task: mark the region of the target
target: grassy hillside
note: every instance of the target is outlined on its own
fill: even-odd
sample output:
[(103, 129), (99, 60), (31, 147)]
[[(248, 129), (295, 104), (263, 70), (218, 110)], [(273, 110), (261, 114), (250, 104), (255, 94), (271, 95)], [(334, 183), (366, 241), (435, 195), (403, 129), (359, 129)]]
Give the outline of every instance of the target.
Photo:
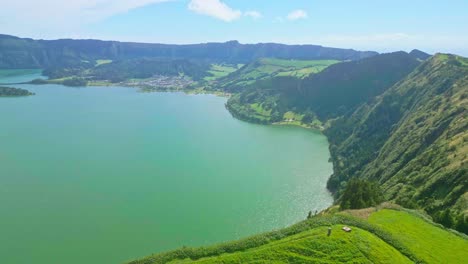
[[(404, 52), (395, 52), (397, 53), (384, 54), (361, 60), (334, 64), (317, 73), (302, 79), (290, 77), (279, 76), (262, 80), (258, 80), (245, 89), (238, 95), (232, 97), (228, 103), (228, 109), (238, 118), (257, 123), (271, 123), (285, 120), (284, 114), (289, 111), (308, 116), (302, 123), (308, 123), (318, 118), (323, 121), (353, 112), (358, 106), (373, 99), (414, 70), (421, 63), (416, 58)], [(240, 74), (241, 70), (235, 73)]]
[(187, 261), (187, 263), (251, 263), (255, 262), (298, 263), (304, 262), (315, 263), (320, 262), (327, 263), (374, 263), (381, 262), (412, 263), (409, 259), (394, 248), (369, 232), (359, 228), (353, 227), (353, 232), (347, 233), (339, 231), (342, 225), (332, 225), (331, 228), (336, 231), (329, 237), (327, 237), (327, 231), (328, 227), (318, 227), (311, 230), (276, 241), (260, 247), (247, 250), (243, 252), (235, 253), (193, 261)]
[(214, 84), (213, 89), (231, 92), (236, 92), (241, 91), (246, 87), (253, 84), (257, 81), (262, 80), (269, 79), (276, 76), (290, 76), (301, 79), (306, 77), (313, 73), (317, 73), (323, 70), (329, 66), (340, 62), (336, 60), (289, 60), (270, 58), (262, 58), (245, 65), (237, 71), (231, 73)]
[(244, 65), (241, 64), (237, 65), (221, 64), (212, 64), (209, 70), (208, 71), (209, 76), (207, 76), (203, 79), (206, 81), (213, 81), (224, 77), (238, 70), (238, 69)]
[[(351, 263), (411, 263), (415, 262), (428, 263), (461, 263), (468, 258), (468, 240), (466, 236), (446, 230), (436, 225), (419, 213), (389, 205), (382, 207), (362, 210), (346, 211), (340, 213), (324, 212), (307, 220), (285, 229), (215, 246), (200, 248), (183, 248), (175, 251), (154, 255), (130, 263), (135, 264), (166, 263)], [(351, 227), (352, 231), (348, 233), (341, 230), (344, 225)], [(332, 228), (331, 236), (327, 236), (328, 227)], [(404, 220), (404, 224), (399, 223)]]
[(388, 90), (374, 102), (362, 105), (350, 118), (344, 117), (336, 120), (325, 133), (330, 139), (335, 171), (329, 182), (329, 188), (340, 191), (347, 180), (353, 177), (367, 178), (378, 181), (381, 185), (387, 198), (409, 207), (423, 208), (435, 218), (441, 220), (441, 211), (450, 207), (449, 218), (461, 219), (461, 214), (468, 209), (468, 204), (460, 200), (468, 191), (468, 122), (467, 118), (468, 94), (468, 72), (467, 59), (458, 56), (439, 54), (425, 62), (406, 78)]
[(381, 210), (370, 215), (369, 222), (392, 234), (397, 239), (420, 259), (427, 263), (463, 263), (467, 258), (467, 254), (468, 240), (461, 240), (460, 237), (441, 228), (436, 228), (431, 222), (402, 211), (390, 210)]

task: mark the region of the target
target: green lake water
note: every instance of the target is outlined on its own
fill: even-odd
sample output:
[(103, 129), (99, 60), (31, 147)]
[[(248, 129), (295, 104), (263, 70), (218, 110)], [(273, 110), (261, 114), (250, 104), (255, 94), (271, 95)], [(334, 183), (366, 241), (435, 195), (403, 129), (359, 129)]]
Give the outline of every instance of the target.
[[(0, 263), (31, 263), (40, 264), (63, 263), (121, 263), (157, 252), (184, 246), (198, 246), (236, 239), (250, 235), (287, 226), (304, 219), (309, 211), (324, 209), (333, 202), (325, 186), (332, 171), (326, 138), (320, 133), (296, 127), (266, 126), (251, 124), (234, 119), (224, 107), (226, 99), (210, 95), (187, 95), (180, 93), (139, 93), (136, 89), (120, 87), (99, 87), (73, 88), (56, 85), (13, 85), (35, 92), (36, 96), (0, 99)], [(2, 76), (0, 83), (25, 81), (39, 76), (29, 73), (22, 76)]]

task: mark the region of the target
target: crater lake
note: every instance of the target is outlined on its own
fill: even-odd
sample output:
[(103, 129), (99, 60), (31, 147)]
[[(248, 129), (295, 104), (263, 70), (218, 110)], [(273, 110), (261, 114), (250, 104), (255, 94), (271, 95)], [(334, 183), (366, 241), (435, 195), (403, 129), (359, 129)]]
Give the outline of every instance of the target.
[[(96, 87), (72, 88), (59, 85), (8, 85), (29, 90), (36, 96), (8, 98), (0, 98), (0, 230), (0, 263), (121, 263), (157, 252), (184, 246), (199, 246), (231, 240), (287, 226), (306, 218), (308, 212), (327, 208), (333, 201), (325, 182), (332, 173), (327, 140), (320, 132), (297, 127), (254, 125), (234, 119), (225, 108), (226, 98), (209, 95), (188, 95), (181, 93), (140, 93), (136, 88), (116, 87)], [(39, 76), (28, 72), (26, 76), (2, 76), (0, 83), (24, 81)]]

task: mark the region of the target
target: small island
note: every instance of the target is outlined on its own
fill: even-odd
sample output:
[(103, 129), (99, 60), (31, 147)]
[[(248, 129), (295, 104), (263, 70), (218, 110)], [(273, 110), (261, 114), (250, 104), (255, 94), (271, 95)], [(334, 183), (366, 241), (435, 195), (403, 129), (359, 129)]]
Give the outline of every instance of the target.
[(1, 87), (0, 85), (0, 97), (10, 97), (27, 96), (34, 95), (34, 93), (24, 89), (8, 87)]

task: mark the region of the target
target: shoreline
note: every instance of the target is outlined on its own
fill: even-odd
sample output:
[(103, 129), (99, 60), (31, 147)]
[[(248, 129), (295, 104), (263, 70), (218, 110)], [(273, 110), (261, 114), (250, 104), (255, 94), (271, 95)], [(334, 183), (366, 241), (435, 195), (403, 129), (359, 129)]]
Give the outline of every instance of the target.
[(290, 126), (299, 127), (316, 131), (323, 132), (325, 129), (325, 127), (321, 126), (316, 126), (304, 124), (302, 123), (295, 122), (279, 121), (281, 122), (277, 122), (271, 123), (271, 125), (278, 126)]

